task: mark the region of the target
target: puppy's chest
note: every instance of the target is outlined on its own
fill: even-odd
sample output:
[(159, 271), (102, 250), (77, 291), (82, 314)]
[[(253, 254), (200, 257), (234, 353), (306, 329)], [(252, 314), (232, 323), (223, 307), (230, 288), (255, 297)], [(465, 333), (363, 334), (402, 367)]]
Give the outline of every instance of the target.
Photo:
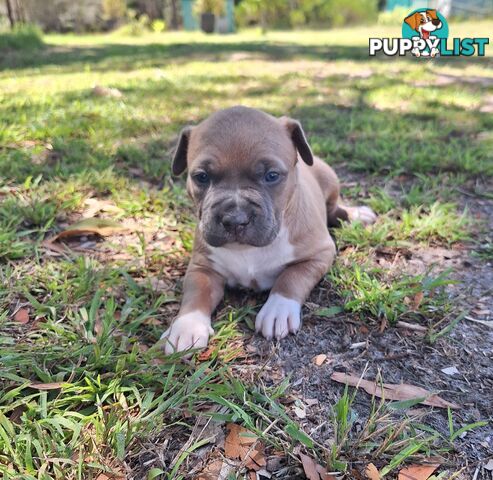
[(295, 259), (294, 246), (289, 243), (287, 232), (281, 231), (273, 243), (265, 247), (254, 247), (242, 245), (230, 245), (226, 247), (211, 248), (210, 260), (215, 270), (226, 278), (228, 286), (239, 286), (261, 290), (270, 289), (279, 275), (289, 263)]

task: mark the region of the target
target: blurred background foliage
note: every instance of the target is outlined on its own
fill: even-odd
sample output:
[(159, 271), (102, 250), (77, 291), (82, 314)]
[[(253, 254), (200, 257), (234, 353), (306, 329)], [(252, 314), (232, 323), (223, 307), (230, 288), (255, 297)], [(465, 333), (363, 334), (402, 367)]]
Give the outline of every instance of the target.
[[(183, 12), (181, 0), (87, 0), (83, 2), (72, 0), (0, 0), (0, 16), (3, 28), (17, 24), (33, 23), (46, 32), (81, 32), (111, 31), (121, 29), (126, 33), (137, 35), (146, 31), (176, 30), (183, 27)], [(240, 28), (251, 26), (260, 26), (264, 29), (279, 29), (309, 27), (334, 27), (375, 22), (378, 16), (378, 11), (386, 6), (383, 0), (234, 0), (236, 26)], [(193, 11), (196, 14), (210, 10), (221, 12), (221, 0), (196, 0)]]

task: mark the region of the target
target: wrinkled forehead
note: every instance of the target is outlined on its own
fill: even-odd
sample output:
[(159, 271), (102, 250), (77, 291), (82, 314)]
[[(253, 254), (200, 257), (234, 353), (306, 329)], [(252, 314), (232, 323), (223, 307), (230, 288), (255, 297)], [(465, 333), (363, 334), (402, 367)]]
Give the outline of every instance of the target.
[(234, 167), (242, 169), (247, 169), (253, 167), (255, 163), (267, 160), (283, 162), (288, 167), (296, 161), (296, 152), (288, 133), (284, 126), (276, 119), (260, 112), (255, 112), (251, 115), (235, 115), (213, 116), (203, 122), (194, 129), (191, 136), (188, 153), (189, 168), (195, 163), (210, 159), (216, 164), (220, 164), (224, 167)]

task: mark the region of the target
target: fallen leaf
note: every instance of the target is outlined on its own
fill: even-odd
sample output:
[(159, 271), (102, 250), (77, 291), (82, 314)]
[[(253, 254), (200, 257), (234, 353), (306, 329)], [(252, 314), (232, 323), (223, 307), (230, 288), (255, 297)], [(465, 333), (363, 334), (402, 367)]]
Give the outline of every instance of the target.
[(206, 361), (210, 359), (215, 349), (213, 346), (209, 346), (207, 349), (200, 352), (197, 357), (198, 361), (202, 362)]
[(65, 382), (55, 382), (51, 383), (31, 383), (28, 387), (32, 388), (45, 391), (46, 390), (50, 390), (61, 389), (65, 384)]
[(100, 200), (96, 198), (87, 198), (84, 203), (86, 208), (83, 213), (83, 217), (89, 218), (94, 217), (97, 213), (102, 212), (121, 213), (123, 210), (115, 205), (111, 202), (107, 200)]
[(421, 465), (413, 464), (401, 470), (398, 475), (398, 480), (427, 480), (439, 466), (438, 464), (426, 465)]
[(319, 473), (321, 480), (336, 480), (336, 478), (334, 475), (327, 473), (326, 469), (321, 466), (322, 465), (317, 464), (316, 467), (318, 473)]
[(423, 300), (424, 296), (424, 293), (421, 291), (415, 295), (411, 302), (411, 306), (412, 310), (417, 310), (421, 304)]
[(324, 363), (327, 358), (327, 355), (325, 354), (319, 354), (312, 359), (312, 361), (316, 366), (320, 366)]
[(223, 460), (217, 459), (207, 465), (203, 471), (198, 475), (197, 480), (216, 480), (219, 478), (221, 471), (223, 467)]
[(308, 480), (335, 480), (335, 477), (327, 472), (325, 468), (318, 464), (310, 457), (301, 453), (299, 453), (302, 463), (305, 475)]
[(94, 234), (104, 236), (112, 235), (116, 233), (121, 233), (128, 230), (128, 228), (116, 222), (109, 220), (97, 218), (87, 218), (68, 227), (63, 231), (53, 237), (48, 241), (52, 242), (64, 238), (69, 238), (78, 236)]
[(225, 440), (224, 450), (227, 458), (234, 459), (239, 459), (244, 462), (246, 467), (253, 470), (258, 470), (266, 465), (266, 460), (263, 452), (264, 448), (257, 436), (245, 428), (233, 423), (229, 423), (227, 426), (228, 433)]
[(306, 411), (303, 409), (299, 407), (294, 407), (293, 412), (294, 410), (294, 412), (298, 418), (302, 419), (306, 418)]
[(29, 310), (26, 308), (22, 308), (18, 310), (14, 316), (14, 320), (19, 323), (22, 324), (27, 324), (29, 321)]
[(453, 375), (458, 374), (460, 373), (457, 367), (453, 366), (452, 367), (448, 367), (441, 370), (444, 374), (449, 375)]
[(366, 477), (370, 480), (380, 480), (380, 475), (378, 470), (374, 464), (372, 463), (371, 463), (367, 465), (365, 469), (365, 473)]
[(300, 453), (300, 456), (305, 474), (308, 480), (320, 480), (320, 476), (318, 471), (317, 470), (317, 465), (313, 459), (306, 455)]
[(11, 413), (9, 417), (10, 422), (17, 424), (21, 424), (21, 418), (23, 413), (28, 409), (26, 405), (21, 404), (14, 408)]
[(379, 333), (383, 333), (387, 327), (388, 326), (388, 322), (385, 316), (383, 316), (380, 323), (379, 328)]
[(64, 255), (68, 252), (67, 251), (66, 247), (61, 246), (55, 243), (50, 239), (46, 240), (44, 240), (41, 244), (42, 247), (48, 250), (50, 251), (46, 253), (52, 256), (60, 256)]
[(490, 471), (493, 471), (493, 459), (490, 459), (486, 465), (485, 464), (484, 468)]
[(331, 379), (337, 382), (356, 387), (362, 387), (368, 394), (389, 400), (408, 400), (422, 398), (420, 403), (441, 408), (451, 408), (455, 409), (460, 408), (457, 404), (447, 401), (435, 394), (433, 394), (423, 388), (408, 384), (378, 384), (373, 381), (365, 380), (354, 374), (347, 374), (343, 372), (335, 372), (331, 375)]

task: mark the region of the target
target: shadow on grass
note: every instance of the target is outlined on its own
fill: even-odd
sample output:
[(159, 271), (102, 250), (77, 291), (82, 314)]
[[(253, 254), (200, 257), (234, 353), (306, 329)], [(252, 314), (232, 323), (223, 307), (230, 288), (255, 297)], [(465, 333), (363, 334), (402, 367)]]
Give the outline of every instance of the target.
[[(490, 149), (475, 138), (476, 131), (467, 133), (462, 130), (463, 114), (469, 114), (456, 108), (456, 119), (450, 118), (450, 108), (445, 112), (437, 109), (426, 114), (383, 111), (370, 107), (361, 99), (355, 106), (345, 107), (327, 103), (316, 103), (316, 99), (310, 99), (313, 103), (307, 102), (287, 113), (302, 121), (314, 152), (334, 165), (344, 165), (352, 171), (396, 176), (402, 174), (437, 174), (448, 172), (470, 176), (493, 175), (493, 165)], [(97, 145), (85, 138), (62, 137), (53, 142), (53, 148), (42, 160), (34, 161), (32, 150), (12, 150), (0, 155), (0, 176), (22, 183), (29, 176), (43, 175), (44, 180), (55, 179), (66, 180), (70, 178), (89, 176), (96, 184), (100, 183), (100, 174), (112, 170), (114, 174), (138, 182), (144, 180), (155, 187), (170, 180), (170, 162), (177, 134), (182, 125), (169, 125), (166, 131), (147, 134), (148, 125), (144, 119), (134, 125), (134, 135), (142, 137), (137, 141), (127, 141), (121, 134), (115, 135), (115, 147), (112, 151)], [(94, 124), (87, 123), (87, 129), (95, 128)], [(448, 118), (443, 117), (448, 111)]]
[[(132, 70), (139, 68), (156, 68), (164, 66), (171, 62), (180, 63), (196, 60), (222, 61), (227, 60), (235, 54), (244, 54), (270, 61), (304, 58), (314, 60), (328, 61), (339, 60), (388, 62), (395, 61), (417, 62), (415, 58), (395, 58), (381, 55), (370, 59), (367, 46), (327, 45), (300, 45), (295, 43), (264, 41), (227, 42), (219, 43), (203, 41), (199, 42), (163, 44), (155, 43), (141, 45), (123, 44), (103, 44), (94, 47), (78, 46), (60, 46), (48, 45), (42, 50), (31, 49), (22, 51), (4, 50), (0, 58), (0, 70), (32, 68), (47, 66), (64, 66), (66, 72), (78, 71), (81, 65), (91, 64), (91, 71)], [(460, 57), (458, 58), (440, 58), (440, 64), (463, 68), (474, 64), (486, 67), (493, 67), (493, 57)]]
[(368, 60), (368, 51), (366, 47), (341, 46), (301, 46), (296, 44), (264, 42), (213, 43), (204, 42), (200, 43), (149, 44), (143, 45), (117, 44), (103, 44), (97, 47), (73, 47), (49, 46), (42, 52), (31, 51), (21, 52), (11, 52), (0, 57), (0, 70), (30, 68), (52, 65), (65, 67), (72, 66), (72, 70), (78, 70), (81, 64), (91, 64), (92, 71), (127, 70), (145, 67), (149, 68), (167, 65), (171, 61), (176, 63), (194, 60), (226, 60), (233, 54), (241, 53), (255, 55), (266, 60), (287, 60), (300, 57), (321, 60), (336, 60), (340, 59), (361, 60)]

